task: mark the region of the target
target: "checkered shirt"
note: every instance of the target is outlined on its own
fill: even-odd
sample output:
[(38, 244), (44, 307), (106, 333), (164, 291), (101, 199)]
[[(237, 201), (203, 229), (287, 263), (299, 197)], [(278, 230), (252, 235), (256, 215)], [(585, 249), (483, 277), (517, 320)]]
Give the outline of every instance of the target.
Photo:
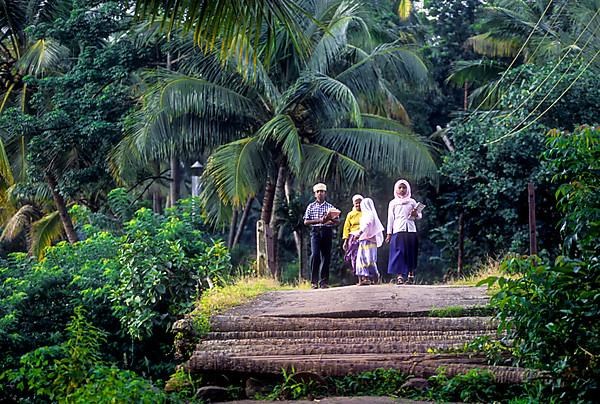
[[(326, 214), (328, 210), (336, 208), (331, 204), (326, 201), (320, 204), (316, 200), (315, 202), (310, 203), (307, 208), (303, 218), (305, 220), (310, 220), (321, 219)], [(325, 224), (313, 224), (312, 227), (323, 227), (321, 226), (333, 227), (333, 225), (323, 225)]]

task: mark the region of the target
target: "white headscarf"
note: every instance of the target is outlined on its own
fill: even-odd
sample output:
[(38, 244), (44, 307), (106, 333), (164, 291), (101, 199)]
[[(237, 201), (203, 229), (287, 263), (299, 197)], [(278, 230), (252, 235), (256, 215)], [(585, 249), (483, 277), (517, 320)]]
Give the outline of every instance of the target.
[(360, 238), (363, 239), (369, 239), (375, 237), (377, 246), (380, 247), (383, 243), (384, 238), (383, 235), (384, 228), (375, 209), (374, 204), (371, 198), (364, 198), (361, 203), (361, 207), (362, 215), (360, 221), (360, 229), (363, 233)]
[[(411, 189), (410, 185), (407, 180), (401, 179), (395, 183), (394, 188), (394, 195), (396, 200), (402, 204), (409, 202), (411, 198)], [(407, 188), (407, 192), (405, 196), (401, 196), (399, 192), (399, 186), (400, 184), (404, 184)]]
[(358, 194), (355, 194), (352, 198), (352, 202), (355, 203), (356, 201), (356, 200), (360, 199), (360, 200), (364, 199), (362, 195)]

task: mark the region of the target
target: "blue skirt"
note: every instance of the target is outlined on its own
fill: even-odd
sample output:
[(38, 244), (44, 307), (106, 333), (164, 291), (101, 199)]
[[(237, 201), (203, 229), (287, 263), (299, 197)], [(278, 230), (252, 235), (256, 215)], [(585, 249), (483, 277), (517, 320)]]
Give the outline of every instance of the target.
[(397, 275), (401, 275), (405, 278), (407, 277), (409, 272), (414, 272), (417, 266), (418, 244), (417, 232), (399, 232), (393, 234), (391, 238), (390, 245), (388, 267), (388, 274)]

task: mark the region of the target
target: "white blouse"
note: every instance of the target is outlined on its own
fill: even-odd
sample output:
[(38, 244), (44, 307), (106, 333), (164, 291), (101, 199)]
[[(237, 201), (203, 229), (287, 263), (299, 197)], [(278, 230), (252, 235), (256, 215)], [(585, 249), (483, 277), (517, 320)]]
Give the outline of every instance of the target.
[[(395, 198), (389, 202), (388, 211), (387, 234), (393, 234), (399, 232), (416, 232), (415, 218), (410, 216), (410, 212), (416, 207), (417, 203), (414, 199), (409, 198), (404, 201)], [(416, 219), (420, 219), (421, 219), (423, 214), (419, 213)]]

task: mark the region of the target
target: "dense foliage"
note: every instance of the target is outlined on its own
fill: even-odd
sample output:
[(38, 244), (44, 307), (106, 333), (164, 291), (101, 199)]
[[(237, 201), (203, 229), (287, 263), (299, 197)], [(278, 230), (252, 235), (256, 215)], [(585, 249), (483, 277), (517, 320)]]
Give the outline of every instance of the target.
[[(190, 204), (182, 204), (181, 208), (170, 210), (165, 216), (157, 215), (143, 208), (116, 234), (96, 230), (89, 224), (82, 226), (90, 233), (85, 240), (74, 244), (62, 243), (48, 249), (45, 259), (37, 262), (21, 254), (11, 256), (0, 270), (0, 280), (3, 286), (0, 296), (0, 347), (5, 354), (2, 359), (2, 369), (16, 369), (23, 360), (22, 377), (32, 377), (27, 366), (32, 361), (52, 362), (59, 357), (46, 358), (49, 351), (62, 355), (64, 348), (54, 348), (69, 340), (69, 322), (75, 308), (82, 307), (85, 311), (87, 320), (93, 323), (91, 330), (99, 330), (106, 342), (97, 354), (110, 367), (104, 370), (93, 368), (94, 373), (112, 375), (110, 366), (117, 366), (142, 372), (149, 376), (164, 376), (173, 370), (172, 347), (174, 336), (170, 331), (173, 322), (192, 307), (194, 300), (210, 286), (222, 284), (230, 275), (229, 253), (220, 241), (214, 241), (190, 222)], [(20, 359), (22, 355), (32, 352), (39, 352), (25, 357), (30, 359)], [(10, 377), (6, 374), (1, 377), (6, 381)], [(131, 377), (119, 374), (114, 378)], [(10, 388), (2, 394), (12, 394)]]
[[(478, 117), (460, 117), (452, 121), (450, 137), (456, 152), (444, 155), (440, 170), (444, 177), (443, 184), (444, 189), (439, 201), (441, 207), (439, 221), (443, 224), (434, 231), (435, 236), (445, 247), (443, 253), (450, 257), (455, 257), (457, 242), (457, 224), (459, 216), (463, 213), (465, 224), (465, 262), (473, 264), (487, 255), (498, 257), (507, 252), (526, 253), (529, 245), (527, 185), (529, 181), (535, 185), (537, 197), (537, 225), (539, 249), (544, 250), (552, 256), (558, 255), (559, 235), (554, 228), (561, 215), (556, 210), (554, 193), (556, 186), (550, 180), (555, 171), (544, 168), (541, 163), (541, 154), (553, 149), (553, 145), (545, 142), (544, 133), (559, 124), (561, 129), (570, 129), (583, 122), (594, 118), (590, 115), (600, 113), (597, 97), (589, 97), (583, 89), (595, 87), (596, 78), (574, 59), (558, 68), (572, 80), (560, 80), (547, 73), (557, 67), (547, 63), (541, 69), (525, 64), (506, 75), (506, 79), (511, 85), (499, 106), (509, 113), (481, 112)], [(538, 116), (540, 111), (546, 110), (555, 99), (564, 92), (569, 83), (575, 83), (559, 100), (559, 113), (543, 116), (539, 120), (523, 125), (532, 116)], [(581, 74), (577, 82), (572, 81), (578, 72), (567, 69), (575, 65)]]
[[(561, 400), (590, 400), (598, 391), (599, 314), (600, 132), (596, 126), (600, 115), (597, 14), (599, 1), (433, 0), (422, 2), (312, 0), (167, 2), (151, 0), (132, 2), (106, 0), (7, 0), (0, 10), (0, 350), (0, 400), (109, 401), (116, 395), (124, 401), (169, 400), (149, 379), (163, 378), (174, 370), (172, 324), (184, 315), (195, 311), (198, 329), (206, 331), (212, 293), (203, 293), (232, 279), (229, 246), (244, 263), (254, 260), (254, 222), (260, 214), (276, 230), (281, 266), (297, 277), (304, 226), (301, 215), (312, 195), (307, 183), (326, 181), (333, 201), (347, 213), (351, 195), (358, 192), (373, 198), (383, 220), (394, 180), (408, 174), (416, 198), (427, 203), (426, 217), (419, 223), (421, 250), (418, 277), (427, 282), (455, 273), (461, 235), (464, 240), (463, 269), (471, 270), (484, 260), (506, 257), (501, 268), (511, 276), (489, 280), (501, 288), (493, 300), (503, 327), (510, 332), (519, 364), (545, 370), (553, 376), (551, 389), (530, 394)], [(488, 401), (504, 396), (485, 374), (474, 372), (450, 380), (441, 372), (431, 380), (429, 400)], [(405, 376), (383, 370), (333, 381), (335, 394), (400, 394)], [(538, 257), (523, 258), (528, 246), (527, 182), (536, 186)], [(292, 371), (269, 397), (307, 397), (321, 387), (296, 381)], [(204, 164), (203, 199), (179, 200), (190, 192), (191, 172), (185, 167), (196, 160)], [(335, 248), (333, 272), (342, 273), (341, 248)], [(214, 236), (224, 229), (231, 230), (227, 246)], [(380, 249), (380, 267), (385, 268), (387, 248)], [(238, 273), (253, 272), (250, 264)], [(440, 175), (439, 182), (422, 180)]]
[(512, 276), (508, 278), (491, 278), (489, 282), (497, 282), (501, 289), (491, 300), (498, 309), (502, 326), (514, 340), (514, 350), (521, 364), (549, 371), (554, 375), (553, 389), (560, 400), (591, 400), (598, 395), (600, 377), (597, 354), (600, 349), (600, 326), (597, 320), (600, 315), (600, 227), (600, 201), (598, 196), (600, 161), (600, 132), (599, 128), (581, 127), (573, 133), (554, 132), (548, 139), (549, 151), (545, 154), (547, 167), (554, 174), (553, 179), (558, 185), (557, 197), (562, 218), (560, 228), (565, 240), (563, 254), (553, 261), (536, 257), (526, 258), (508, 258), (503, 263), (503, 268)]

